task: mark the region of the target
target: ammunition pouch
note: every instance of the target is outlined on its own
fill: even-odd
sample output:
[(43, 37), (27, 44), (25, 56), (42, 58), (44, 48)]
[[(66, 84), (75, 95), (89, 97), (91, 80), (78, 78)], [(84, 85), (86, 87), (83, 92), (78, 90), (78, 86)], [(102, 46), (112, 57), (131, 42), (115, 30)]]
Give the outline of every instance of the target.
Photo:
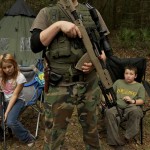
[(49, 84), (52, 86), (57, 86), (59, 84), (63, 77), (63, 75), (55, 73), (55, 72), (50, 71), (49, 76)]

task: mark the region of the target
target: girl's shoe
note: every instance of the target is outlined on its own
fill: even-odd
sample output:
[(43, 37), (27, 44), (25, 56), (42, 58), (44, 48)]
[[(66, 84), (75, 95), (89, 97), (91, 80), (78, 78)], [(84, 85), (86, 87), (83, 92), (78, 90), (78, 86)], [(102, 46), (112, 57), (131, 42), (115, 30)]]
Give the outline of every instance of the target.
[(35, 139), (34, 141), (29, 141), (31, 142), (26, 145), (29, 147), (33, 147), (35, 143)]
[(31, 136), (31, 140), (28, 141), (27, 144), (28, 147), (33, 147), (35, 143), (35, 138), (32, 134)]

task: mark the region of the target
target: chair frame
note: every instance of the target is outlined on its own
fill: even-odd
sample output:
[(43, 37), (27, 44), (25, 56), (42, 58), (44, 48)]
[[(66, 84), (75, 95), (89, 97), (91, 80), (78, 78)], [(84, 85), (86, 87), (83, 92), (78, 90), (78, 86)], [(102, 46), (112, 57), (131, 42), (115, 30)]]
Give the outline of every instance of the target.
[[(115, 56), (111, 57), (113, 58), (108, 59), (107, 64), (107, 66), (113, 81), (114, 82), (118, 79), (123, 79), (123, 75), (124, 67), (128, 64), (132, 64), (137, 66), (137, 69), (139, 66), (140, 71), (138, 69), (138, 72), (139, 76), (138, 76), (136, 81), (142, 83), (144, 83), (142, 82), (146, 80), (145, 79), (146, 63), (146, 58), (119, 58)], [(140, 138), (139, 136), (140, 144), (143, 144), (143, 120), (145, 115), (148, 110), (150, 110), (150, 108), (149, 108), (145, 110), (143, 108), (143, 117), (141, 119), (139, 126), (140, 130), (139, 132)], [(118, 64), (120, 65), (119, 69), (122, 68), (122, 70), (120, 70), (116, 69), (117, 65)], [(114, 68), (118, 71), (120, 72), (115, 72)], [(118, 76), (122, 75), (121, 78)], [(141, 70), (142, 74), (140, 73)]]
[[(26, 109), (26, 108), (30, 107), (37, 112), (37, 116), (36, 127), (34, 137), (36, 138), (38, 137), (39, 125), (40, 121), (40, 117), (43, 113), (43, 111), (41, 107), (42, 107), (42, 103), (44, 102), (44, 85), (40, 83), (36, 80), (34, 79), (38, 77), (37, 73), (33, 71), (33, 67), (31, 67), (34, 65), (30, 65), (32, 66), (23, 67), (20, 66), (20, 71), (24, 74), (28, 74), (26, 73), (30, 71), (34, 72), (34, 76), (31, 80), (24, 84), (24, 88), (28, 88), (26, 87), (35, 85), (36, 86), (35, 89), (32, 99), (31, 99), (27, 101), (26, 100), (25, 106), (22, 112), (23, 113)], [(39, 68), (38, 69), (38, 70), (43, 71), (43, 59), (39, 59), (37, 62), (35, 67)], [(37, 104), (37, 101), (39, 101), (39, 104)], [(42, 63), (42, 66), (39, 64)]]

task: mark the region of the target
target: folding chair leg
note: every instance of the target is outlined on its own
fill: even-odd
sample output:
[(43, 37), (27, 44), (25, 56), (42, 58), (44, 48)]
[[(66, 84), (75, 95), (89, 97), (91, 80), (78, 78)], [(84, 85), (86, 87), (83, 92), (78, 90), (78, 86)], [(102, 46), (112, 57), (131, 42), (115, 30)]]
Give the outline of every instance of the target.
[(38, 116), (36, 127), (35, 138), (37, 138), (39, 128), (39, 124), (40, 118), (41, 113), (39, 111)]
[(34, 107), (33, 107), (38, 113), (38, 115), (36, 127), (35, 138), (37, 138), (39, 127), (40, 117), (42, 113), (41, 107), (42, 103), (42, 99), (43, 97), (42, 96), (44, 95), (41, 95), (40, 106), (36, 105), (37, 109)]
[(6, 137), (6, 126), (4, 122), (4, 127), (3, 138), (4, 136), (3, 145), (3, 149), (6, 150), (7, 150)]
[(140, 143), (143, 144), (143, 118), (141, 118), (140, 125)]

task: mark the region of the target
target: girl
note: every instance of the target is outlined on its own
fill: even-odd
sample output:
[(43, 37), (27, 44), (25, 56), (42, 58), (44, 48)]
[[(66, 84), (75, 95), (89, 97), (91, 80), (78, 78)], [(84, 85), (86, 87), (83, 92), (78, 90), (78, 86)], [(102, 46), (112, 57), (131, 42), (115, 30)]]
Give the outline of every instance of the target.
[(12, 131), (15, 136), (21, 141), (25, 143), (30, 147), (34, 145), (34, 143), (35, 139), (34, 139), (33, 135), (30, 134), (28, 130), (25, 129), (18, 119), (21, 112), (25, 104), (25, 101), (24, 96), (22, 91), (24, 83), (26, 82), (26, 80), (24, 76), (20, 71), (19, 73), (18, 65), (17, 63), (11, 54), (5, 54), (0, 56), (0, 66), (2, 69), (2, 74), (0, 82), (0, 86), (4, 94), (5, 100), (4, 105), (5, 103), (5, 109), (4, 122), (6, 122), (6, 124)]

